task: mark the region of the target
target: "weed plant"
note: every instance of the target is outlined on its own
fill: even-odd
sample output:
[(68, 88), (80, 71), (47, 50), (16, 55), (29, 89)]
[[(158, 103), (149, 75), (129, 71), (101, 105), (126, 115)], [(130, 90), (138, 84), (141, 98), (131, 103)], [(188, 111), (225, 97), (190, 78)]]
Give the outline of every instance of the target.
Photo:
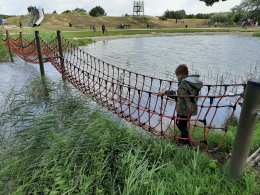
[(5, 101), (5, 107), (1, 110), (0, 127), (1, 142), (0, 155), (0, 194), (10, 195), (41, 194), (55, 195), (66, 194), (76, 195), (95, 194), (121, 194), (126, 195), (135, 194), (154, 194), (158, 195), (187, 194), (259, 194), (260, 190), (256, 172), (249, 167), (246, 171), (244, 178), (240, 181), (231, 180), (227, 173), (227, 164), (211, 167), (212, 161), (208, 155), (197, 150), (192, 150), (186, 147), (178, 147), (168, 140), (152, 136), (146, 133), (117, 120), (113, 115), (109, 114), (94, 104), (86, 97), (73, 90), (65, 83), (54, 83), (44, 79), (36, 79), (19, 92), (12, 92)]

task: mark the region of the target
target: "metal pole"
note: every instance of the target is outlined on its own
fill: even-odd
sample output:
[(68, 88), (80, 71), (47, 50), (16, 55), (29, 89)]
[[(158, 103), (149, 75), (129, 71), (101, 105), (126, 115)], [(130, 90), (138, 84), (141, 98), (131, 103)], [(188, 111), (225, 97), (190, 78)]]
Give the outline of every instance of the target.
[(7, 41), (8, 45), (9, 53), (11, 60), (11, 62), (15, 61), (13, 59), (10, 43), (9, 38), (9, 33), (7, 30), (6, 33)]
[(64, 72), (65, 68), (64, 64), (63, 51), (61, 36), (61, 32), (59, 29), (57, 32), (58, 45), (60, 58), (61, 68), (63, 81), (65, 79), (64, 76)]
[(257, 121), (259, 113), (260, 107), (260, 79), (252, 79), (248, 81), (247, 85), (244, 99), (240, 116), (238, 128), (236, 135), (234, 146), (233, 150), (229, 169), (229, 173), (232, 179), (239, 180), (243, 178), (244, 168), (245, 170), (246, 163), (250, 148), (254, 131)]
[(41, 75), (42, 77), (46, 75), (45, 74), (43, 62), (42, 53), (40, 39), (39, 35), (39, 31), (35, 31), (35, 36), (37, 48), (39, 61)]

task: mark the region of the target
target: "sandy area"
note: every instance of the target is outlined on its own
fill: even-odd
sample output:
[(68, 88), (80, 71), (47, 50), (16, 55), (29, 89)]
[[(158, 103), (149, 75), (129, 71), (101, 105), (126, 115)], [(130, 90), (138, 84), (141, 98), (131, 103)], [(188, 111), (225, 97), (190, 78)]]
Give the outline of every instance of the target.
[(89, 38), (95, 41), (101, 41), (117, 39), (133, 38), (148, 37), (154, 37), (171, 36), (186, 36), (203, 35), (231, 35), (248, 36), (252, 36), (253, 34), (253, 32), (208, 32), (190, 33), (160, 33), (152, 32), (149, 34), (143, 34), (125, 35), (119, 35), (111, 36), (107, 35), (94, 37), (87, 37), (85, 38)]

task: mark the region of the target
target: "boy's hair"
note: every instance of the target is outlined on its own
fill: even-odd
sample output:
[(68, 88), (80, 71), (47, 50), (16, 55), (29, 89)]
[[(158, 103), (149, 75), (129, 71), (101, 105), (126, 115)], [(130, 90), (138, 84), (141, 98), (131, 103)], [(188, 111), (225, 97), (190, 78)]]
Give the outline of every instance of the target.
[(175, 73), (177, 76), (179, 74), (183, 76), (188, 76), (189, 72), (188, 74), (188, 68), (186, 64), (182, 64), (180, 65), (176, 68)]

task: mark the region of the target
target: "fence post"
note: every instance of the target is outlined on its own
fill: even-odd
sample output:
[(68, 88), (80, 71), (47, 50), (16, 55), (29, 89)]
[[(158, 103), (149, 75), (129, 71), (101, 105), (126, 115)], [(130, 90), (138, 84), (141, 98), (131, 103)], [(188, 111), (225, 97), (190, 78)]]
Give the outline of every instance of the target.
[(39, 35), (39, 31), (35, 31), (35, 36), (37, 49), (39, 62), (41, 75), (42, 77), (46, 75), (45, 74), (43, 62), (42, 53), (40, 39)]
[(229, 173), (232, 179), (237, 180), (242, 179), (251, 144), (254, 131), (257, 121), (259, 115), (260, 105), (260, 79), (250, 79), (247, 84), (245, 95), (239, 120), (238, 130), (237, 131), (231, 159), (229, 170)]
[(25, 45), (23, 45), (22, 32), (20, 32), (20, 46), (23, 47)]
[(61, 37), (61, 31), (59, 30), (58, 29), (57, 34), (58, 44), (59, 52), (61, 67), (62, 73), (62, 77), (63, 81), (65, 79), (64, 76), (64, 72), (65, 68), (64, 64), (63, 49)]
[(9, 33), (7, 30), (6, 33), (7, 41), (8, 45), (9, 53), (11, 60), (11, 62), (15, 61), (13, 59), (10, 43), (9, 38)]

